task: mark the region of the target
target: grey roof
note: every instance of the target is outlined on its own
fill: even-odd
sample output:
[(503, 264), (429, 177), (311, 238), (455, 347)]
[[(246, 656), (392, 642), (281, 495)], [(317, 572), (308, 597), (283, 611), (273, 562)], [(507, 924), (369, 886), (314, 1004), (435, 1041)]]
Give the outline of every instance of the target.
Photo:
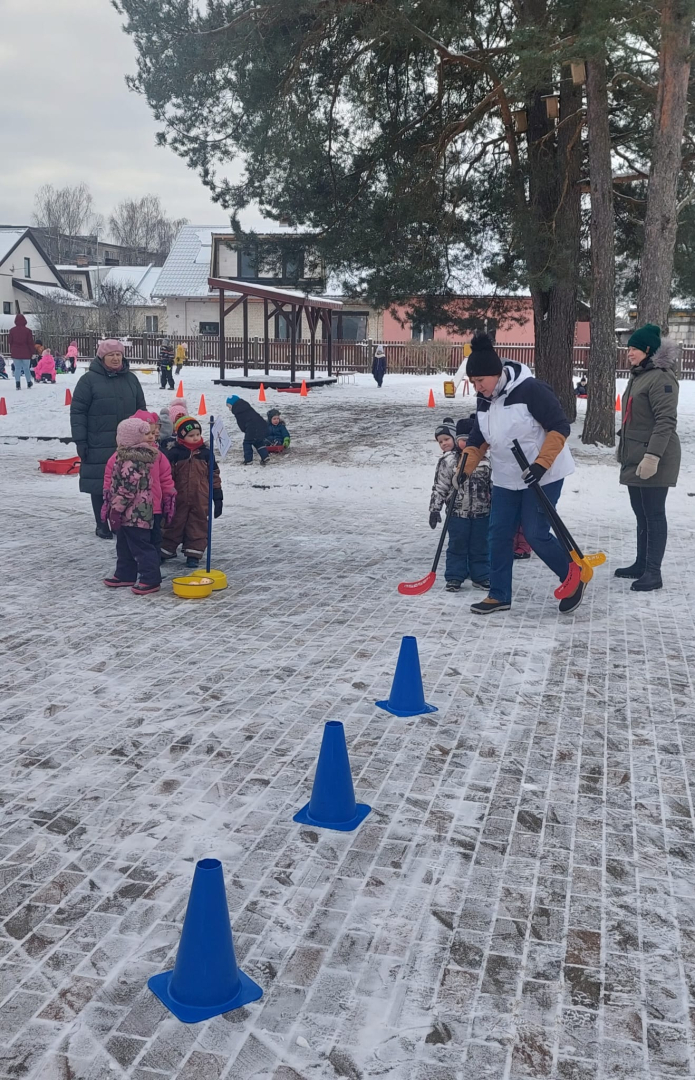
[(154, 305), (158, 303), (152, 299), (152, 293), (159, 294), (156, 288), (162, 269), (153, 265), (136, 267), (132, 266), (125, 266), (111, 267), (103, 280), (102, 285), (114, 285), (130, 287), (138, 293), (138, 298), (130, 302), (136, 306)]
[(156, 289), (156, 295), (162, 297), (208, 297), (210, 293), (208, 282), (211, 270), (212, 235), (234, 235), (232, 228), (195, 226), (189, 225), (183, 227), (178, 235), (162, 269)]

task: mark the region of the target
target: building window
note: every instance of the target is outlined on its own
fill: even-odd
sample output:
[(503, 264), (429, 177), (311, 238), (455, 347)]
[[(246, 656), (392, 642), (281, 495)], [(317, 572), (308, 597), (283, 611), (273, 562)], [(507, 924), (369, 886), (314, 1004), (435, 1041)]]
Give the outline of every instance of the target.
[(83, 296), (83, 283), (80, 281), (73, 280), (70, 285), (71, 291), (77, 295)]
[(145, 317), (146, 325), (146, 333), (157, 333), (159, 330), (159, 320), (158, 316), (154, 315), (149, 315)]
[(368, 312), (350, 312), (342, 311), (332, 315), (332, 328), (333, 336), (336, 340), (355, 341), (363, 341), (367, 339), (368, 325)]
[(293, 282), (304, 278), (304, 252), (300, 250), (296, 251), (286, 252), (283, 257), (283, 263), (282, 276), (284, 281), (289, 281)]
[(433, 340), (434, 336), (434, 326), (430, 323), (421, 323), (413, 322), (411, 325), (411, 339), (414, 341), (424, 342), (425, 341)]
[(254, 279), (258, 277), (258, 260), (257, 251), (253, 249), (240, 249), (239, 254), (239, 268), (238, 277), (241, 279)]
[(31, 278), (31, 262), (30, 258), (26, 257), (24, 259), (24, 278)]
[(200, 322), (199, 327), (199, 331), (201, 335), (215, 336), (219, 336), (219, 322)]
[(3, 304), (3, 315), (10, 315), (12, 312), (12, 306), (11, 302), (5, 301)]

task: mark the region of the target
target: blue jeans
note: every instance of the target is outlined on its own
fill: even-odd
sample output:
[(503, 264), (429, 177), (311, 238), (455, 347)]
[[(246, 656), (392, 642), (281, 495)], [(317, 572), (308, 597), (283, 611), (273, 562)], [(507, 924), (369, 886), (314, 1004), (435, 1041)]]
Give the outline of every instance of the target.
[(253, 448), (255, 447), (262, 461), (270, 455), (265, 445), (265, 440), (260, 440), (252, 441), (245, 438), (243, 442), (243, 454), (245, 462), (251, 462), (253, 458)]
[[(526, 540), (534, 551), (562, 582), (566, 578), (569, 568), (569, 557), (555, 536), (551, 534), (549, 521), (535, 493), (528, 487), (522, 490), (509, 490), (493, 484), (489, 534), (490, 550), (490, 597), (504, 603), (510, 603), (512, 598), (513, 542), (518, 526), (522, 527)], [(557, 504), (564, 482), (560, 480), (543, 486), (543, 490), (553, 505)]]
[(19, 387), (22, 374), (24, 375), (28, 386), (32, 384), (32, 374), (30, 366), (30, 361), (27, 359), (17, 359), (13, 358), (12, 362), (14, 365), (14, 375), (16, 386)]
[(490, 569), (488, 542), (489, 517), (473, 518), (463, 518), (452, 516), (449, 523), (449, 541), (446, 554), (445, 580), (464, 581), (469, 575), (474, 582), (487, 581)]

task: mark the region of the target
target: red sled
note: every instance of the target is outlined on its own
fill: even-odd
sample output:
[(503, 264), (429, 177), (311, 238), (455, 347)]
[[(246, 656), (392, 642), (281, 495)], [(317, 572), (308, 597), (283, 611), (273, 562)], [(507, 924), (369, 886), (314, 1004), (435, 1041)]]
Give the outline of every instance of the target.
[(67, 459), (58, 459), (52, 458), (39, 461), (39, 468), (42, 473), (65, 475), (71, 475), (79, 472), (81, 460), (78, 456)]
[(270, 445), (265, 447), (269, 453), (283, 453), (285, 449), (284, 445)]
[(297, 394), (301, 394), (301, 387), (297, 388), (293, 387), (278, 387), (276, 392)]

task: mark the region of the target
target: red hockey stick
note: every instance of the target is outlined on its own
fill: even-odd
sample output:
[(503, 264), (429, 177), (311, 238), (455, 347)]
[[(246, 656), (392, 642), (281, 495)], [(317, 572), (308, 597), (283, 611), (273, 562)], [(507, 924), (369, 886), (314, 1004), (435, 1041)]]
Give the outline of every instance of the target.
[[(447, 502), (447, 510), (434, 560), (431, 571), (423, 578), (414, 582), (403, 582), (398, 585), (398, 592), (403, 595), (420, 595), (430, 590), (436, 581), (436, 572), (443, 548), (453, 510), (459, 490), (455, 485)], [(464, 476), (463, 472), (468, 455), (464, 451), (455, 476), (456, 482), (461, 483)]]

